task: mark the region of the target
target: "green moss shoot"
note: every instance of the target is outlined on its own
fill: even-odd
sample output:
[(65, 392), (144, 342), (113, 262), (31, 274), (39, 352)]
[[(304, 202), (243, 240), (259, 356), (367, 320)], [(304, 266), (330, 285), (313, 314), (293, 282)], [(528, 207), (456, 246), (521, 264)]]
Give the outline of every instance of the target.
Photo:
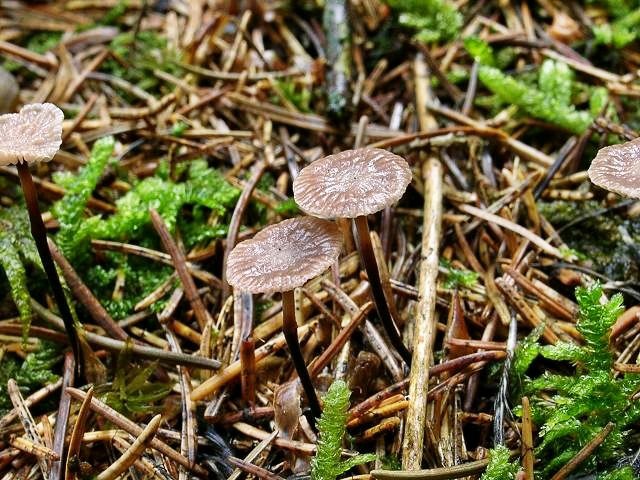
[(316, 455), (311, 462), (311, 480), (334, 480), (340, 475), (357, 465), (375, 460), (375, 454), (361, 454), (342, 461), (342, 443), (345, 436), (350, 393), (347, 384), (341, 380), (336, 380), (329, 389), (324, 399), (324, 405), (322, 415), (318, 422), (319, 437)]

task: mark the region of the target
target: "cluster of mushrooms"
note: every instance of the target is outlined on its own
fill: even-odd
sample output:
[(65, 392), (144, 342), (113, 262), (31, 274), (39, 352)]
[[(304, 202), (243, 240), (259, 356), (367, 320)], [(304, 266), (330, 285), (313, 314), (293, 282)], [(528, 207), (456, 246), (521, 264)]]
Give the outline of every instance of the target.
[[(228, 255), (226, 274), (229, 284), (242, 291), (254, 294), (282, 292), (283, 330), (294, 364), (314, 418), (320, 417), (321, 408), (299, 346), (295, 316), (294, 289), (327, 270), (338, 258), (342, 249), (343, 238), (339, 226), (331, 219), (353, 219), (361, 259), (369, 280), (371, 292), (379, 315), (389, 339), (405, 362), (410, 365), (411, 355), (403, 343), (389, 305), (390, 299), (385, 296), (375, 255), (371, 242), (367, 216), (376, 213), (397, 202), (403, 195), (412, 178), (410, 167), (402, 157), (381, 149), (361, 148), (328, 156), (314, 162), (300, 171), (293, 184), (294, 198), (301, 209), (311, 216), (289, 219), (265, 228), (251, 239), (238, 244)], [(25, 105), (18, 113), (0, 115), (0, 165), (16, 165), (24, 194), (31, 224), (31, 231), (69, 338), (80, 377), (82, 365), (80, 343), (71, 312), (52, 258), (29, 165), (38, 162), (51, 160), (60, 148), (64, 113), (52, 103)]]
[(296, 370), (311, 410), (312, 417), (320, 417), (321, 408), (299, 346), (295, 313), (294, 289), (327, 270), (338, 258), (342, 249), (343, 238), (339, 226), (329, 219), (353, 219), (361, 261), (367, 273), (374, 302), (389, 339), (406, 363), (410, 365), (410, 354), (402, 341), (388, 303), (391, 299), (385, 297), (370, 236), (367, 216), (376, 213), (397, 202), (403, 195), (412, 178), (410, 167), (402, 157), (381, 149), (361, 148), (346, 151), (317, 160), (301, 170), (293, 183), (294, 198), (297, 204), (308, 216), (289, 219), (265, 228), (251, 239), (241, 242), (229, 253), (226, 274), (229, 284), (239, 290), (255, 294), (282, 292), (283, 331)]

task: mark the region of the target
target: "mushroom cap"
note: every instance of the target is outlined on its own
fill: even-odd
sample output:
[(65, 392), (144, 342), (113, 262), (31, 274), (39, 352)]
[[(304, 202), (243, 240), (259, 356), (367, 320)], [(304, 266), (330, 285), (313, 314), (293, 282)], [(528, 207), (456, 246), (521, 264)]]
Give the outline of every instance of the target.
[(29, 163), (51, 160), (60, 148), (62, 131), (63, 113), (58, 107), (50, 103), (25, 105), (18, 113), (0, 115), (0, 165), (8, 165), (17, 163), (23, 160)]
[(599, 150), (591, 165), (588, 170), (588, 175), (593, 183), (603, 188), (619, 194), (635, 198), (640, 198), (640, 138), (625, 143), (605, 147)]
[(371, 148), (348, 150), (317, 160), (301, 170), (293, 183), (294, 199), (302, 210), (311, 215), (326, 218), (352, 218), (375, 213), (398, 201), (404, 193), (412, 178), (411, 170), (407, 162), (401, 157), (383, 149)]
[(290, 291), (326, 270), (339, 255), (342, 244), (342, 236), (336, 224), (330, 221), (311, 217), (300, 217), (286, 220), (274, 225), (267, 227), (250, 239), (239, 243), (229, 254), (226, 269), (227, 281), (234, 287), (252, 293), (266, 293)]

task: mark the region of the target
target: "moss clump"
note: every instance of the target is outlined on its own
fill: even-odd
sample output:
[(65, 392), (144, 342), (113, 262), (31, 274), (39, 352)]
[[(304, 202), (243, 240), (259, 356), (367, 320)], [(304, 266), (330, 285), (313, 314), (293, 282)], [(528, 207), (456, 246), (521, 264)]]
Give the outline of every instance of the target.
[(9, 379), (14, 379), (17, 383), (21, 391), (26, 396), (32, 393), (37, 389), (49, 383), (56, 381), (58, 376), (53, 373), (52, 369), (61, 358), (59, 347), (55, 344), (43, 341), (38, 344), (36, 350), (28, 354), (23, 362), (17, 357), (11, 354), (5, 354), (0, 361), (0, 414), (4, 415), (9, 410), (13, 407), (7, 391), (7, 383)]
[(28, 288), (27, 265), (33, 266), (42, 270), (40, 259), (34, 242), (30, 232), (30, 223), (24, 206), (17, 205), (8, 208), (0, 209), (0, 267), (4, 270), (10, 290), (11, 296), (16, 306), (22, 322), (24, 340), (27, 338), (32, 315), (30, 300), (31, 295)]
[[(68, 189), (68, 194), (54, 205), (53, 212), (60, 221), (61, 227), (57, 237), (58, 242), (75, 267), (86, 272), (84, 278), (88, 286), (100, 298), (108, 312), (116, 318), (121, 318), (131, 313), (133, 306), (167, 279), (173, 269), (145, 259), (108, 252), (100, 264), (94, 264), (90, 246), (91, 239), (111, 240), (134, 243), (138, 245), (156, 249), (160, 248), (158, 238), (151, 224), (149, 213), (150, 207), (156, 209), (171, 231), (178, 230), (186, 247), (191, 248), (227, 234), (227, 215), (239, 196), (239, 190), (227, 183), (219, 171), (209, 168), (205, 160), (195, 160), (178, 170), (178, 181), (170, 181), (162, 168), (156, 176), (147, 178), (135, 184), (132, 189), (116, 201), (117, 212), (105, 218), (98, 216), (87, 218), (85, 214), (88, 199), (95, 188), (109, 160), (113, 147), (113, 139), (104, 139), (95, 144), (89, 163), (76, 174), (57, 176), (56, 180)], [(113, 295), (113, 286), (118, 276), (124, 281), (126, 286), (121, 295)], [(161, 308), (162, 304), (158, 303), (153, 307)]]
[(462, 17), (460, 13), (452, 3), (445, 0), (387, 0), (388, 4), (398, 12), (398, 21), (401, 25), (414, 31), (416, 40), (427, 43), (450, 40), (456, 37), (462, 25)]
[(66, 194), (63, 199), (55, 203), (52, 209), (52, 213), (60, 223), (60, 229), (56, 238), (59, 245), (65, 255), (72, 260), (82, 253), (87, 253), (81, 244), (86, 240), (86, 234), (83, 227), (84, 213), (89, 199), (105, 169), (114, 149), (115, 141), (113, 137), (105, 137), (94, 144), (90, 157), (86, 165), (76, 174), (58, 174), (54, 176), (55, 181), (66, 189)]
[[(640, 418), (640, 406), (629, 400), (640, 387), (640, 376), (631, 373), (617, 378), (613, 374), (614, 355), (609, 345), (609, 331), (623, 309), (621, 295), (616, 295), (602, 305), (602, 289), (598, 284), (590, 289), (577, 288), (576, 293), (580, 311), (576, 327), (584, 339), (584, 345), (563, 342), (550, 346), (536, 346), (531, 341), (525, 350), (526, 358), (521, 358), (517, 368), (523, 373), (539, 352), (546, 359), (573, 365), (576, 371), (570, 375), (552, 373), (552, 369), (533, 379), (525, 378), (525, 391), (532, 399), (532, 412), (534, 421), (540, 428), (541, 443), (536, 447), (536, 455), (542, 467), (539, 478), (547, 478), (572, 458), (611, 421), (616, 426), (593, 455), (581, 465), (581, 471), (605, 473), (615, 468), (618, 460), (629, 451), (629, 430)], [(522, 355), (522, 348), (517, 354)]]

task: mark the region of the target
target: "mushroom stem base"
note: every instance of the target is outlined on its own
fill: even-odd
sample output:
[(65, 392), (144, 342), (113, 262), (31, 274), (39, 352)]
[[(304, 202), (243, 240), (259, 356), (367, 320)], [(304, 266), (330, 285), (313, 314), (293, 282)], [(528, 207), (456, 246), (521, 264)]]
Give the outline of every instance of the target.
[(38, 252), (57, 304), (74, 354), (76, 369), (76, 375), (81, 378), (83, 374), (83, 366), (81, 350), (71, 311), (64, 294), (63, 288), (50, 252), (47, 240), (46, 230), (38, 204), (37, 192), (28, 165), (24, 160), (16, 164), (29, 215), (32, 235), (36, 245)]
[(301, 351), (297, 331), (297, 325), (295, 317), (295, 303), (294, 290), (282, 292), (283, 332), (291, 354), (292, 360), (309, 403), (313, 417), (310, 421), (311, 425), (315, 427), (315, 418), (319, 418), (321, 414), (321, 407), (318, 399)]
[(354, 219), (357, 232), (359, 251), (361, 259), (369, 280), (371, 292), (377, 311), (389, 339), (407, 365), (411, 366), (411, 354), (404, 344), (397, 328), (397, 324), (392, 317), (388, 302), (393, 300), (386, 298), (384, 292), (374, 251), (371, 242), (370, 233), (367, 216), (359, 216)]

